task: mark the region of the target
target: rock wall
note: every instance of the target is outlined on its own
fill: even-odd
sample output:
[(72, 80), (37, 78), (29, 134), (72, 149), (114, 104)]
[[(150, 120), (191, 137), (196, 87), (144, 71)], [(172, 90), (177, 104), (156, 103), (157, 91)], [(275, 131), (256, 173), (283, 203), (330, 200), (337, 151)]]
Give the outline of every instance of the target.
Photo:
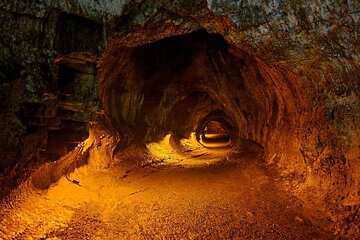
[(0, 152), (3, 157), (0, 162), (0, 177), (3, 181), (9, 183), (4, 188), (16, 186), (16, 182), (12, 183), (7, 177), (17, 175), (16, 179), (20, 179), (28, 165), (32, 166), (36, 162), (58, 158), (72, 149), (75, 145), (68, 142), (80, 141), (87, 133), (87, 122), (97, 120), (102, 115), (98, 98), (96, 61), (107, 41), (103, 20), (111, 13), (102, 8), (109, 9), (114, 6), (121, 12), (122, 1), (108, 1), (106, 7), (98, 8), (97, 2), (53, 1), (41, 1), (33, 2), (5, 0), (0, 3), (0, 99), (1, 103), (0, 122), (1, 129), (0, 140)]

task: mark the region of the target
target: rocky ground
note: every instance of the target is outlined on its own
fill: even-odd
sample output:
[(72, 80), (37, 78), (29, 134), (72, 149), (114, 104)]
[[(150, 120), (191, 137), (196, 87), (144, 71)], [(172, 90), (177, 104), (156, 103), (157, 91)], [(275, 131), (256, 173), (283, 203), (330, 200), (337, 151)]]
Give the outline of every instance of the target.
[[(0, 236), (5, 239), (136, 239), (329, 239), (333, 237), (320, 229), (328, 223), (317, 212), (305, 209), (293, 198), (284, 192), (276, 183), (276, 173), (263, 163), (261, 156), (262, 152), (256, 145), (249, 144), (246, 149), (235, 151), (222, 149), (210, 150), (192, 144), (193, 140), (183, 141), (181, 146), (187, 149), (182, 152), (170, 146), (175, 144), (171, 137), (167, 137), (161, 142), (147, 145), (150, 159), (143, 159), (143, 163), (124, 169), (125, 164), (119, 160), (106, 169), (97, 169), (89, 164), (76, 169), (68, 178), (80, 181), (80, 186), (70, 181), (64, 176), (47, 190), (36, 190), (28, 185), (21, 187), (11, 204), (7, 206), (0, 224)], [(132, 149), (133, 154), (137, 149)]]

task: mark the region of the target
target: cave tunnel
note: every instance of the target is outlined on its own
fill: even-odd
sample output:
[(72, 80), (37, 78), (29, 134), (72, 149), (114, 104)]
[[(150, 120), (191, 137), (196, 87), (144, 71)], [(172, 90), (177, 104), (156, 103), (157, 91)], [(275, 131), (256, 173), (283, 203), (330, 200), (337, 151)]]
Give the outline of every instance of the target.
[[(254, 57), (228, 44), (220, 34), (208, 34), (204, 29), (187, 34), (163, 39), (155, 42), (132, 48), (112, 49), (105, 54), (102, 64), (106, 66), (100, 74), (100, 94), (104, 107), (105, 114), (113, 128), (126, 138), (127, 142), (148, 142), (158, 140), (170, 132), (179, 137), (187, 137), (191, 132), (195, 132), (198, 137), (210, 120), (214, 119), (221, 123), (232, 137), (234, 143), (239, 143), (241, 139), (251, 140), (264, 146), (270, 137), (271, 131), (275, 131), (278, 126), (290, 127), (291, 120), (281, 121), (283, 116), (290, 118), (285, 110), (298, 104), (298, 99), (291, 83), (284, 82), (284, 86), (278, 87), (274, 81), (276, 74), (268, 75), (267, 66), (259, 64)], [(297, 108), (291, 117), (296, 117)], [(279, 88), (285, 92), (279, 93)]]
[[(356, 24), (358, 11), (349, 11), (360, 7), (352, 1), (320, 3), (321, 11), (329, 10), (329, 14), (318, 14), (319, 8), (305, 0), (290, 4), (281, 0), (281, 4), (247, 3), (236, 4), (213, 1), (87, 1), (75, 0), (66, 4), (48, 3), (29, 4), (6, 1), (0, 8), (0, 21), (4, 22), (0, 44), (1, 153), (4, 157), (0, 162), (0, 239), (360, 239), (360, 154), (359, 53)], [(344, 29), (336, 27), (338, 32), (323, 32), (322, 25), (333, 24), (331, 19), (342, 16)]]

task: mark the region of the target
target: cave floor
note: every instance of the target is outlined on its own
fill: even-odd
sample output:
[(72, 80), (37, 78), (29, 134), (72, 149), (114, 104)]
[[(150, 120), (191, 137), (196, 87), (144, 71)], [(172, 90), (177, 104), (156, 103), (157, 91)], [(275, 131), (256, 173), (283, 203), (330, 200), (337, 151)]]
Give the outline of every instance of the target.
[[(331, 236), (321, 230), (320, 214), (305, 209), (279, 188), (274, 180), (274, 172), (262, 163), (256, 153), (238, 154), (235, 160), (227, 158), (214, 164), (209, 163), (192, 167), (186, 164), (169, 164), (172, 156), (168, 154), (168, 160), (136, 168), (124, 175), (120, 173), (120, 165), (98, 170), (85, 166), (79, 168), (69, 176), (79, 181), (81, 186), (72, 183), (64, 177), (45, 191), (30, 189), (25, 190), (15, 203), (4, 212), (0, 227), (0, 233), (5, 239), (15, 237), (19, 239), (93, 239), (327, 239)], [(195, 161), (206, 161), (206, 155), (202, 155)]]

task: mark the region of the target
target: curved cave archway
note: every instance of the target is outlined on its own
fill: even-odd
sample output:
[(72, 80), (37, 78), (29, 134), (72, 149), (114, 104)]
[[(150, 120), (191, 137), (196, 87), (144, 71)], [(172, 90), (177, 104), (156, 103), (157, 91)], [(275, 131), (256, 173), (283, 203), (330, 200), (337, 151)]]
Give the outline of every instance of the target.
[(206, 135), (211, 134), (228, 134), (228, 136), (231, 132), (231, 130), (224, 126), (222, 123), (221, 119), (215, 119), (210, 121), (206, 124), (206, 125), (204, 129), (204, 135), (206, 138)]
[(249, 139), (267, 148), (269, 154), (277, 149), (271, 149), (269, 142), (275, 135), (286, 135), (290, 132), (300, 108), (295, 107), (299, 100), (296, 89), (288, 79), (277, 71), (263, 63), (254, 56), (226, 41), (221, 35), (210, 33), (204, 30), (199, 30), (188, 34), (161, 39), (155, 42), (135, 47), (110, 46), (102, 60), (100, 76), (100, 96), (103, 103), (105, 114), (112, 128), (125, 138), (127, 144), (143, 142), (144, 143), (159, 140), (167, 134), (172, 133), (182, 137), (188, 136), (192, 131), (197, 132), (197, 136), (206, 123), (205, 118), (214, 111), (220, 113), (219, 119), (226, 119), (224, 125), (231, 125), (232, 131), (231, 140)]
[(209, 120), (202, 126), (200, 134), (199, 141), (204, 147), (209, 148), (223, 148), (230, 147), (235, 142), (234, 137), (236, 137), (236, 134), (234, 132), (233, 126), (229, 123), (223, 118), (215, 118), (210, 120)]

